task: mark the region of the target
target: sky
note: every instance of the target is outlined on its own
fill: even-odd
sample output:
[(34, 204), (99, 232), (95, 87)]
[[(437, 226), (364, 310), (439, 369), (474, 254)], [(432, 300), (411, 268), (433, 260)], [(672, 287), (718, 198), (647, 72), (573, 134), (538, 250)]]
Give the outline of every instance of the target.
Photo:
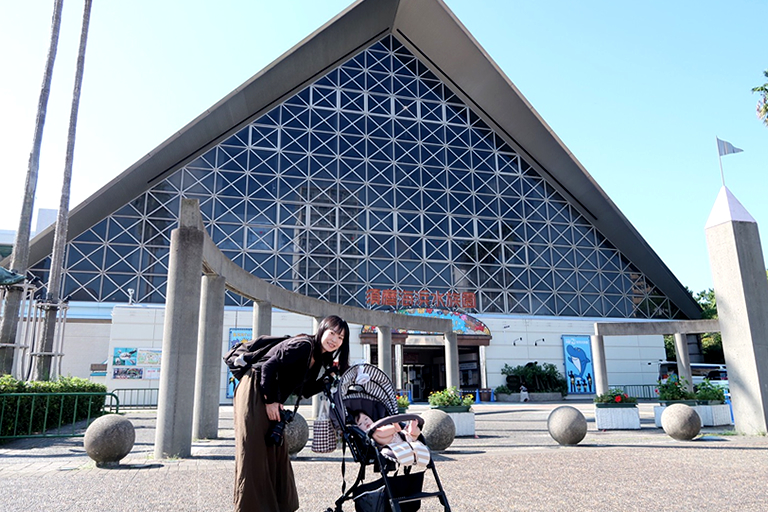
[[(768, 129), (754, 115), (758, 97), (750, 89), (767, 81), (762, 72), (768, 68), (767, 0), (654, 0), (611, 2), (607, 0), (445, 0), (446, 4), (683, 284), (695, 293), (713, 287), (704, 227), (722, 184), (715, 137), (729, 141), (744, 152), (721, 158), (727, 187), (759, 224), (764, 253), (768, 247), (768, 204), (765, 178), (768, 167)], [(71, 208), (79, 204), (233, 90), (350, 5), (349, 0), (219, 0), (134, 0), (127, 2), (95, 0), (92, 12), (74, 156)], [(0, 0), (0, 173), (3, 196), (0, 200), (0, 230), (17, 230), (40, 90), (49, 42), (54, 0)], [(84, 0), (66, 0), (43, 140), (35, 208), (58, 208)]]

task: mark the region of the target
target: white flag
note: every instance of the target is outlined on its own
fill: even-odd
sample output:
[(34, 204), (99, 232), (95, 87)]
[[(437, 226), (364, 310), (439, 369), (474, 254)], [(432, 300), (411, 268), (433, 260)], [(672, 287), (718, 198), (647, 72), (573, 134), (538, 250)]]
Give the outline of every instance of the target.
[(720, 157), (725, 155), (738, 153), (743, 151), (742, 149), (735, 147), (730, 143), (716, 138), (717, 142), (718, 150)]

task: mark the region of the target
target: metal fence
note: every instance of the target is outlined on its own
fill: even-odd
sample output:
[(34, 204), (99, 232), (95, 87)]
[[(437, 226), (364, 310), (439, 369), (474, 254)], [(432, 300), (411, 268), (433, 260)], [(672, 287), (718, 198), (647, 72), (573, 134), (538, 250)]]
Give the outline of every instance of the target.
[(620, 389), (629, 396), (640, 399), (658, 399), (658, 394), (657, 392), (658, 386), (654, 384), (646, 384), (642, 385), (614, 385), (608, 386), (612, 389)]
[(118, 413), (120, 406), (118, 397), (114, 393), (104, 392), (62, 392), (58, 393), (0, 393), (0, 439), (63, 437), (81, 437), (85, 436), (82, 422), (87, 426), (96, 418), (106, 412)]
[(126, 388), (122, 389), (114, 389), (112, 392), (119, 398), (120, 406), (124, 409), (152, 409), (157, 408), (159, 391), (159, 388)]

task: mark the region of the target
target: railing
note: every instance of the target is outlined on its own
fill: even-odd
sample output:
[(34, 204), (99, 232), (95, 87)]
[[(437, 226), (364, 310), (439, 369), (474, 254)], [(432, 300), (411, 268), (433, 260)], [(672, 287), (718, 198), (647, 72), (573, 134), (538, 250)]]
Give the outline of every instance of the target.
[(655, 391), (658, 389), (658, 385), (652, 384), (645, 384), (643, 385), (611, 385), (610, 388), (614, 389), (622, 389), (628, 396), (640, 399), (658, 399), (658, 393)]
[(119, 399), (120, 404), (123, 409), (150, 409), (157, 408), (159, 388), (124, 388), (122, 389), (115, 389), (112, 391)]
[(114, 393), (104, 392), (63, 392), (59, 393), (0, 393), (0, 439), (67, 437), (84, 437), (84, 432), (78, 433), (78, 423), (85, 421), (87, 426), (104, 412), (119, 412), (119, 399)]

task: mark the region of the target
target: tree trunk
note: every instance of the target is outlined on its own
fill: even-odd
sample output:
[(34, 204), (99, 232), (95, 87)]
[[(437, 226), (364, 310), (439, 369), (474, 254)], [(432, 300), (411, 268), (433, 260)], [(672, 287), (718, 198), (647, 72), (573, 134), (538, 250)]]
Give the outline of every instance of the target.
[(70, 191), (76, 134), (76, 129), (84, 67), (85, 55), (92, 0), (85, 0), (80, 42), (71, 110), (61, 196), (57, 219), (49, 278), (47, 300), (50, 306), (45, 311), (45, 320), (43, 324), (42, 345), (42, 354), (37, 360), (35, 375), (35, 380), (50, 380), (52, 371), (56, 318), (60, 307), (61, 287), (67, 236), (70, 195)]
[[(21, 214), (14, 244), (10, 268), (18, 273), (26, 275), (28, 267), (30, 231), (38, 174), (42, 138), (53, 70), (59, 37), (63, 0), (55, 0), (50, 43), (39, 101), (33, 140), (33, 146), (30, 155)], [(12, 287), (7, 295), (2, 319), (0, 323), (0, 343), (7, 345), (0, 348), (0, 374), (10, 374), (13, 370), (15, 347), (11, 346), (15, 344), (22, 296), (21, 288)]]

